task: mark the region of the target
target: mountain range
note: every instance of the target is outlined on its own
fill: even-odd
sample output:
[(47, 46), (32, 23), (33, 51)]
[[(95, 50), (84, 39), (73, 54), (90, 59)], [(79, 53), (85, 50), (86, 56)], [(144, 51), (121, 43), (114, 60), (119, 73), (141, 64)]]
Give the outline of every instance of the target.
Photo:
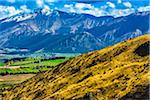
[(0, 99), (5, 100), (148, 100), (149, 98), (149, 59), (149, 43), (150, 43), (149, 39), (150, 35), (141, 36), (134, 39), (127, 40), (116, 45), (105, 48), (101, 50), (95, 51), (80, 55), (65, 62), (48, 71), (40, 73), (30, 79), (29, 79), (22, 83), (15, 86), (8, 90), (3, 90), (0, 94)]
[(19, 14), (11, 17), (0, 20), (0, 47), (3, 48), (23, 48), (27, 49), (31, 51), (37, 51), (39, 50), (60, 53), (83, 53), (95, 50), (101, 49), (108, 46), (112, 45), (125, 40), (146, 34), (149, 32), (149, 18), (150, 12), (140, 12), (132, 14), (127, 16), (115, 18), (111, 16), (97, 17), (91, 15), (85, 14), (68, 13), (56, 10), (48, 11), (43, 11), (42, 9), (38, 9), (31, 13), (26, 14), (24, 13)]

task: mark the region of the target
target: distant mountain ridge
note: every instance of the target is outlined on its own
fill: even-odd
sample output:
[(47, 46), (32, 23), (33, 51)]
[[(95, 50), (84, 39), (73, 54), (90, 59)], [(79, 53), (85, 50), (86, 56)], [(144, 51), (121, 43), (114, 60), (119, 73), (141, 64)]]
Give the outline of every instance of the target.
[(141, 12), (129, 15), (129, 16), (122, 17), (116, 18), (110, 16), (102, 17), (97, 17), (90, 15), (84, 14), (68, 13), (55, 10), (54, 11), (44, 12), (41, 10), (35, 10), (35, 12), (30, 14), (22, 14), (1, 20), (0, 21), (0, 47), (7, 48), (11, 47), (20, 48), (26, 48), (32, 51), (42, 50), (52, 52), (68, 52), (72, 53), (76, 52), (81, 53), (87, 52), (100, 49), (114, 44), (127, 39), (136, 37), (145, 34), (149, 32), (149, 18), (150, 12)]

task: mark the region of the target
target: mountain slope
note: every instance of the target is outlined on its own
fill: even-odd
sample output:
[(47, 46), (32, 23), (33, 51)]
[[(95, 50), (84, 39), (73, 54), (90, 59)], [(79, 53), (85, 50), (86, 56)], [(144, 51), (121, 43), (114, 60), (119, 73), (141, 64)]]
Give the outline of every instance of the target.
[[(40, 10), (34, 12), (30, 14), (22, 14), (1, 20), (0, 21), (0, 47), (6, 48), (10, 47), (17, 48), (26, 48), (32, 51), (43, 50), (51, 52), (72, 52), (83, 53), (88, 52), (94, 50), (98, 50), (105, 47), (112, 45), (127, 39), (137, 37), (149, 32), (149, 18), (150, 12), (140, 12), (132, 14), (128, 16), (116, 18), (109, 16), (101, 17), (97, 17), (85, 14), (82, 14), (68, 13), (55, 10), (47, 14), (48, 13), (44, 13)], [(78, 37), (79, 38), (74, 38), (74, 37)], [(87, 41), (89, 42), (84, 42)], [(73, 42), (73, 47), (72, 45)]]
[(149, 54), (148, 49), (149, 51), (149, 43), (150, 43), (149, 39), (150, 35), (145, 35), (140, 37), (139, 37), (132, 40), (128, 40), (107, 48), (103, 49), (99, 51), (92, 52), (85, 54), (79, 56), (69, 60), (59, 65), (52, 70), (46, 72), (40, 73), (34, 77), (19, 85), (9, 90), (6, 90), (2, 95), (4, 100), (47, 100), (51, 99), (58, 100), (62, 99), (73, 100), (93, 100), (100, 99), (98, 100), (115, 99), (125, 99), (129, 98), (136, 99), (141, 99), (148, 98), (148, 88), (149, 82), (148, 78), (149, 74), (148, 72), (149, 70), (148, 66)]

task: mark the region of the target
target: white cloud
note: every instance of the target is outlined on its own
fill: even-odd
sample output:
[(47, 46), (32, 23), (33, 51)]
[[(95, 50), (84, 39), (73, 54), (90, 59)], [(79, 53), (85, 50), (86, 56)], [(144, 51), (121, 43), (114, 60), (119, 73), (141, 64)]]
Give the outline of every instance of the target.
[(44, 5), (44, 1), (42, 0), (36, 0), (36, 4), (40, 7), (43, 7)]
[(46, 15), (50, 14), (52, 12), (49, 10), (52, 10), (48, 7), (50, 6), (44, 5), (44, 8), (42, 9), (42, 13), (46, 13)]
[(47, 2), (52, 3), (50, 2), (55, 2), (55, 0), (44, 0)]
[(7, 0), (7, 2), (14, 3), (15, 3), (16, 0)]
[[(114, 3), (110, 2), (107, 2), (106, 5), (104, 5), (100, 7), (99, 8), (94, 6), (90, 4), (80, 3), (78, 3), (74, 5), (73, 4), (69, 5), (64, 5), (63, 11), (78, 13), (83, 13), (93, 15), (98, 17), (101, 16), (112, 16), (117, 17), (130, 15), (131, 14), (137, 12), (137, 10), (141, 12), (146, 11), (150, 11), (150, 6), (137, 8), (135, 9), (136, 8), (132, 8), (132, 6), (130, 2), (124, 2), (122, 3), (122, 0), (118, 0), (119, 3), (121, 3), (126, 6), (128, 8), (122, 9), (117, 9)], [(108, 8), (109, 6), (109, 10), (105, 10)], [(88, 9), (83, 9), (85, 8), (90, 8)]]
[(21, 10), (25, 12), (31, 12), (31, 10), (26, 7), (28, 6), (24, 5), (20, 7)]
[(150, 11), (150, 6), (145, 6), (147, 7), (139, 7), (138, 10), (140, 12)]
[(87, 8), (92, 9), (94, 7), (90, 4), (81, 3), (77, 3), (76, 2), (75, 7), (80, 9)]
[(45, 11), (46, 10), (50, 10), (49, 6), (45, 5), (44, 6)]
[(13, 6), (0, 6), (0, 19), (1, 19), (15, 15), (23, 12), (27, 12), (27, 13), (32, 11), (26, 7), (28, 6), (24, 5), (23, 5), (19, 8), (21, 9), (17, 9)]
[(115, 9), (110, 12), (109, 11), (109, 15), (116, 17), (125, 16), (126, 16), (135, 12), (136, 11), (132, 8), (130, 9)]
[(22, 12), (21, 10), (17, 10), (15, 7), (11, 6), (0, 6), (0, 15), (1, 13), (0, 19), (1, 19), (15, 15)]
[(69, 8), (73, 7), (73, 4), (68, 5), (70, 4), (65, 4), (64, 6), (65, 8)]
[(118, 4), (122, 3), (122, 0), (118, 0), (117, 2)]
[(97, 8), (93, 9), (87, 10), (79, 10), (80, 13), (83, 13), (93, 15), (99, 17), (99, 16), (103, 16), (107, 13), (103, 10), (101, 10)]
[(133, 5), (129, 2), (124, 2), (123, 5), (129, 8), (133, 7), (131, 6)]
[(115, 8), (115, 4), (111, 2), (108, 2), (106, 3), (109, 7), (114, 8)]
[[(78, 3), (74, 5), (70, 4), (72, 5), (64, 5), (64, 9), (63, 10), (65, 11), (77, 13), (81, 13), (93, 15), (98, 17), (99, 16), (104, 16), (105, 15), (105, 11), (99, 8), (97, 8), (91, 5), (91, 4)], [(84, 8), (89, 8), (85, 10)]]
[[(83, 13), (93, 15), (98, 17), (101, 16), (115, 16), (113, 17), (125, 16), (135, 12), (136, 11), (142, 12), (146, 11), (150, 11), (150, 6), (135, 8), (137, 9), (133, 8), (132, 7), (132, 6), (130, 2), (126, 2), (122, 2), (122, 0), (118, 0), (118, 3), (121, 3), (121, 1), (123, 5), (127, 7), (126, 9), (117, 9), (117, 8), (114, 3), (110, 2), (107, 2), (106, 5), (100, 6), (99, 8), (94, 6), (95, 5), (84, 3), (67, 4), (65, 4), (63, 8), (54, 8), (56, 9), (65, 11), (70, 12), (79, 13)], [(22, 12), (31, 12), (31, 11), (26, 5), (22, 5), (19, 9), (17, 9), (13, 6), (0, 6), (0, 19), (11, 16), (15, 15)], [(37, 0), (36, 2), (38, 6), (38, 7), (42, 7), (43, 8), (42, 12), (47, 14), (51, 13), (52, 9), (51, 11), (49, 4), (48, 5), (44, 4), (44, 1), (47, 2), (45, 1), (49, 2), (48, 1), (50, 2), (55, 1), (57, 0)], [(109, 8), (108, 9), (108, 10), (105, 9)]]
[[(81, 4), (78, 3), (77, 5), (65, 5), (64, 8), (65, 8), (64, 11), (72, 12), (81, 13), (93, 15), (98, 17), (101, 16), (113, 16), (115, 17), (126, 16), (130, 14), (135, 12), (135, 9), (131, 8), (123, 9), (115, 9), (115, 4), (114, 6), (111, 2), (107, 2), (107, 5), (109, 5), (110, 8), (111, 6), (111, 10), (109, 11), (108, 11), (105, 9), (109, 6), (103, 5), (105, 6), (102, 6), (99, 8), (92, 6), (91, 6), (88, 4), (83, 4), (79, 3)], [(88, 9), (82, 9), (86, 7), (86, 8), (90, 8)], [(86, 6), (87, 5), (89, 6)]]

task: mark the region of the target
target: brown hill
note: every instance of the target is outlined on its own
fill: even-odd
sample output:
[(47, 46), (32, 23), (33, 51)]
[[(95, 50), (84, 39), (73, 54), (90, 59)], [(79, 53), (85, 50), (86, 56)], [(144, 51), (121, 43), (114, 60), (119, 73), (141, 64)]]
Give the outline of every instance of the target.
[(103, 49), (99, 51), (92, 52), (85, 54), (79, 56), (69, 60), (59, 65), (55, 69), (45, 72), (46, 73), (41, 73), (23, 83), (20, 84), (9, 90), (4, 91), (2, 94), (3, 100), (71, 100), (101, 100), (124, 99), (130, 98), (135, 99), (144, 99), (148, 98), (148, 90), (149, 82), (148, 77), (150, 73), (148, 73), (149, 69), (149, 39), (150, 35), (146, 35), (130, 40), (125, 41), (110, 47)]

